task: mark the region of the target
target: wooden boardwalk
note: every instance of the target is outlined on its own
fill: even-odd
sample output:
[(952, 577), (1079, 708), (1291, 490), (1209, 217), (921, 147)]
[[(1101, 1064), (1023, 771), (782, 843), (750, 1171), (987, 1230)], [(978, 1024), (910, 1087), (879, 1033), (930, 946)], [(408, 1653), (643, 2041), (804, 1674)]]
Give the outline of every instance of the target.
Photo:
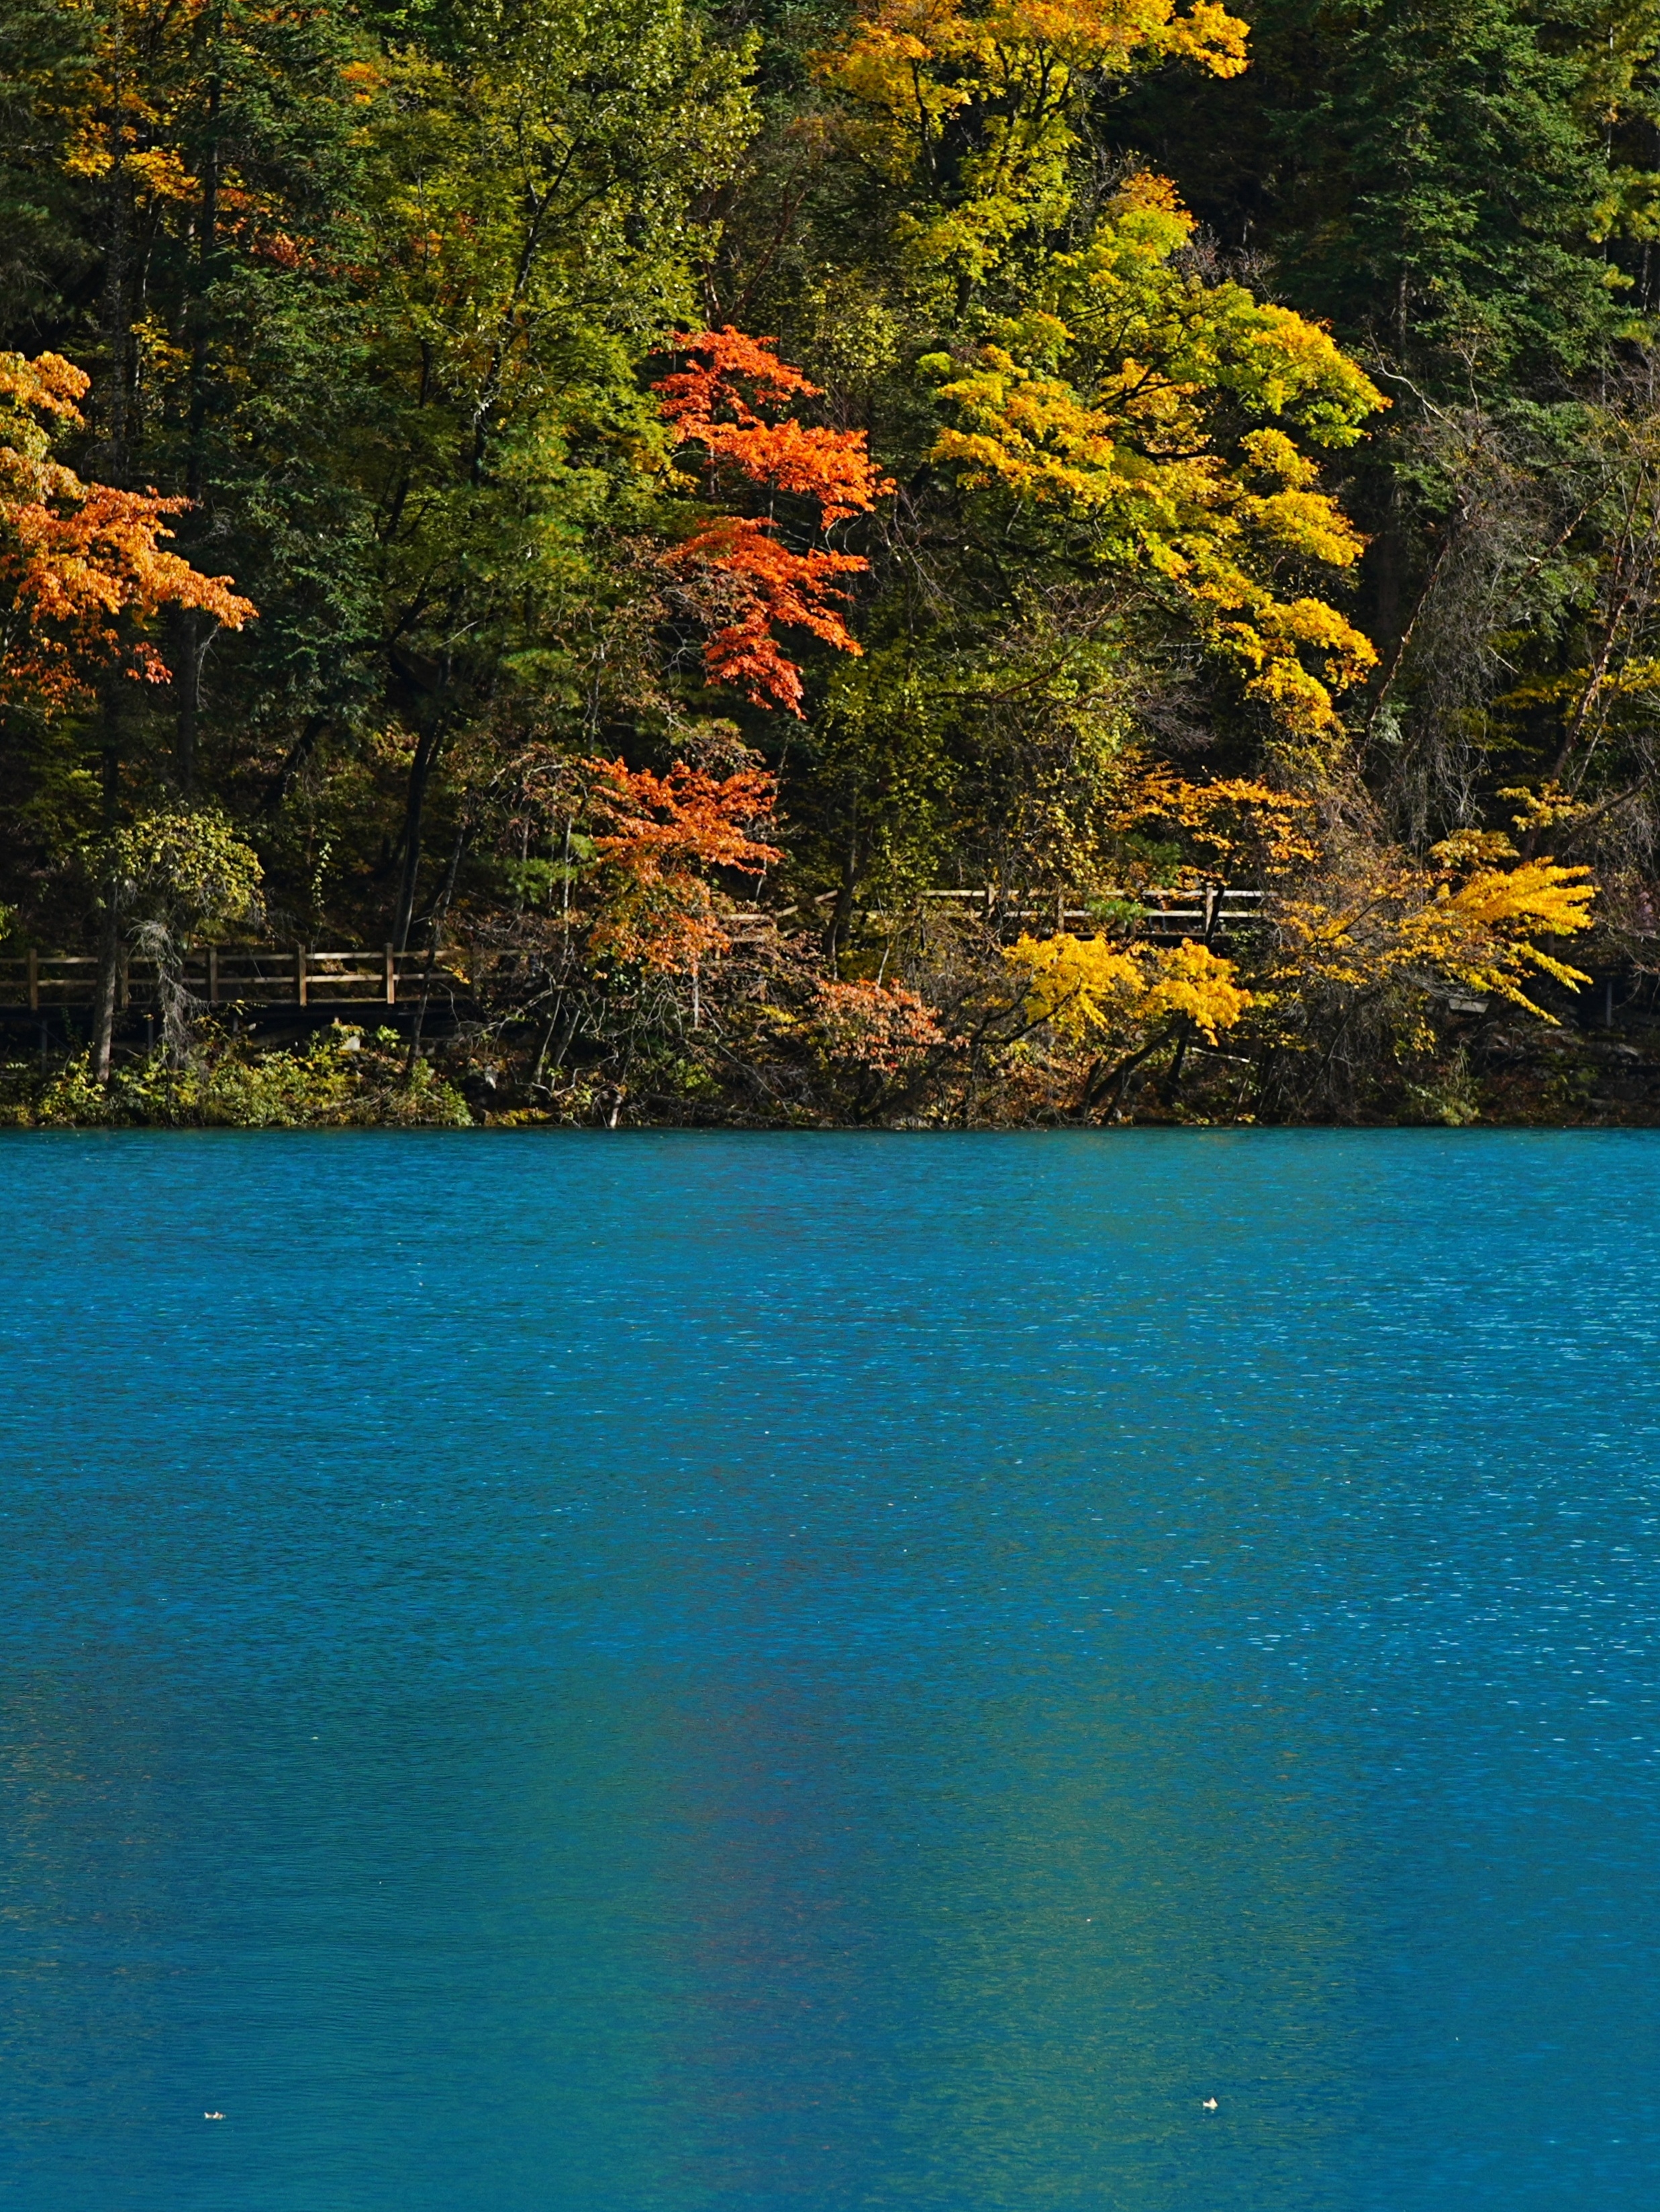
[[(426, 951), (396, 952), (390, 945), (380, 948), (196, 947), (181, 957), (180, 980), (192, 1000), (205, 1009), (283, 1008), (367, 1013), (428, 997), (452, 1002), (470, 994), (466, 979), (441, 955), (435, 963)], [(91, 1006), (95, 999), (99, 963), (95, 956), (32, 952), (0, 960), (0, 1012)], [(1145, 901), (1140, 936), (1163, 944), (1221, 938), (1260, 919), (1263, 893), (1213, 888), (1198, 893), (1158, 895)], [(1069, 903), (1069, 895), (987, 890), (925, 891), (924, 904), (976, 914), (992, 929), (1047, 934), (1091, 925), (1090, 909)], [(157, 1010), (161, 997), (156, 962), (134, 955), (123, 957), (118, 980), (118, 1010), (123, 1013)], [(799, 914), (818, 925), (832, 893), (811, 908), (774, 913), (754, 908), (739, 908), (725, 919), (734, 939), (751, 941)], [(897, 917), (862, 911), (861, 919), (879, 927)]]
[[(1211, 886), (1192, 892), (1157, 892), (1138, 895), (1144, 915), (1137, 934), (1161, 944), (1195, 939), (1205, 942), (1261, 921), (1266, 893)], [(923, 892), (925, 902), (959, 902), (972, 912), (976, 907), (994, 922), (1037, 925), (1033, 934), (1061, 933), (1092, 922), (1091, 909), (1068, 903), (1072, 894), (966, 890)]]
[[(446, 997), (466, 988), (441, 958), (430, 966), (425, 951), (398, 953), (389, 945), (377, 951), (310, 948), (194, 948), (183, 956), (179, 979), (191, 997), (207, 1008), (276, 1007), (365, 1010), (420, 998), (426, 992)], [(100, 966), (95, 956), (33, 953), (0, 961), (0, 1008), (32, 1010), (92, 1006)], [(135, 956), (123, 958), (118, 978), (118, 1007), (122, 1012), (157, 1008), (161, 997), (157, 963)]]
[[(1214, 886), (1196, 891), (1143, 894), (1132, 902), (1142, 908), (1142, 917), (1134, 933), (1143, 940), (1168, 945), (1192, 939), (1208, 944), (1262, 921), (1266, 893)], [(1076, 894), (1066, 891), (1041, 892), (991, 888), (926, 890), (918, 895), (922, 906), (974, 915), (996, 934), (1015, 931), (1042, 936), (1079, 930), (1087, 935), (1100, 925), (1092, 908), (1072, 903)], [(732, 919), (734, 931), (804, 914), (821, 923), (837, 895), (825, 892), (807, 908), (791, 908), (772, 916), (745, 909)], [(899, 914), (876, 908), (856, 908), (857, 919), (875, 928), (892, 928), (904, 919)]]

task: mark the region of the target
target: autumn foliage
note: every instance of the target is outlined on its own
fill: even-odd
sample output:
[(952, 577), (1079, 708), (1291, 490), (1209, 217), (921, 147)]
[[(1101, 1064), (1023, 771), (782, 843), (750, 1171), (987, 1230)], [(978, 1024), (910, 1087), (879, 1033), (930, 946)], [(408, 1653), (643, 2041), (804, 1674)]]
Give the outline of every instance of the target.
[[(869, 455), (866, 433), (803, 424), (784, 411), (819, 389), (771, 351), (771, 343), (727, 326), (719, 331), (675, 334), (672, 342), (688, 365), (656, 382), (660, 409), (677, 444), (700, 448), (712, 492), (745, 484), (817, 504), (821, 532), (869, 509), (891, 488)], [(733, 687), (755, 705), (800, 714), (801, 673), (778, 642), (779, 629), (803, 629), (838, 649), (856, 655), (861, 649), (839, 611), (847, 596), (835, 579), (868, 569), (866, 558), (822, 547), (795, 550), (783, 542), (771, 512), (763, 518), (727, 514), (708, 522), (669, 556), (670, 565), (685, 573), (708, 571), (727, 582), (736, 599), (735, 615), (709, 637), (703, 659), (711, 682)]]
[[(1317, 5), (1301, 0), (879, 0), (724, 9), (687, 0), (367, 9), (354, 0), (21, 0), (3, 17), (6, 210), (0, 301), (0, 999), (23, 1003), (24, 954), (95, 998), (98, 1066), (142, 1048), (119, 959), (170, 960), (169, 1080), (183, 1084), (184, 947), (235, 933), (412, 954), (455, 1009), (439, 1037), (491, 1116), (983, 1124), (1114, 1118), (1295, 1120), (1576, 1114), (1660, 1119), (1660, 3)], [(412, 1011), (411, 1097), (435, 1024)], [(14, 1054), (0, 1120), (27, 1085)]]
[(989, 88), (1025, 90), (1023, 78), (1041, 76), (1043, 97), (1057, 106), (1071, 94), (1073, 76), (1122, 76), (1139, 63), (1191, 60), (1220, 78), (1236, 76), (1246, 67), (1248, 26), (1209, 0), (1181, 13), (1171, 0), (997, 0), (989, 7), (965, 7), (958, 0), (880, 0), (860, 19), (846, 46), (819, 58), (822, 75), (891, 118), (892, 127), (924, 140), (939, 135), (946, 121)]
[(594, 818), (610, 826), (593, 842), (609, 881), (591, 939), (594, 951), (604, 957), (668, 970), (693, 969), (702, 957), (727, 950), (731, 940), (721, 923), (717, 897), (706, 871), (722, 868), (756, 877), (783, 855), (752, 834), (770, 825), (776, 804), (775, 780), (764, 771), (746, 769), (721, 779), (677, 761), (666, 775), (629, 768), (621, 760), (585, 763), (594, 779), (589, 803)]
[(189, 501), (85, 482), (51, 456), (52, 432), (80, 426), (77, 404), (90, 386), (88, 375), (56, 355), (0, 354), (0, 697), (65, 707), (89, 698), (97, 676), (111, 667), (153, 684), (168, 680), (167, 665), (146, 639), (129, 634), (166, 606), (199, 609), (230, 629), (240, 628), (256, 610), (233, 591), (230, 579), (205, 577), (163, 546), (168, 519)]
[(1085, 940), (1064, 933), (1042, 941), (1025, 934), (1003, 957), (1019, 983), (1025, 1018), (1049, 1024), (1073, 1045), (1102, 1045), (1116, 1040), (1138, 1042), (1151, 1030), (1182, 1017), (1213, 1044), (1219, 1032), (1233, 1028), (1253, 1003), (1251, 994), (1239, 987), (1237, 964), (1194, 941), (1170, 947), (1118, 947), (1098, 937)]
[(867, 981), (841, 981), (828, 978), (818, 984), (816, 997), (817, 1025), (824, 1054), (833, 1063), (885, 1076), (898, 1075), (915, 1066), (929, 1051), (949, 1042), (933, 1011), (916, 994), (904, 988)]
[(1529, 1013), (1542, 1013), (1523, 989), (1531, 972), (1573, 988), (1590, 980), (1536, 941), (1584, 933), (1592, 927), (1596, 888), (1589, 868), (1524, 859), (1506, 868), (1482, 863), (1507, 856), (1507, 839), (1465, 834), (1436, 849), (1441, 866), (1426, 869), (1397, 854), (1380, 859), (1347, 881), (1310, 885), (1304, 896), (1286, 899), (1280, 911), (1280, 954), (1274, 981), (1281, 988), (1310, 1000), (1321, 990), (1348, 998), (1371, 996), (1432, 975), (1475, 992), (1495, 996)]

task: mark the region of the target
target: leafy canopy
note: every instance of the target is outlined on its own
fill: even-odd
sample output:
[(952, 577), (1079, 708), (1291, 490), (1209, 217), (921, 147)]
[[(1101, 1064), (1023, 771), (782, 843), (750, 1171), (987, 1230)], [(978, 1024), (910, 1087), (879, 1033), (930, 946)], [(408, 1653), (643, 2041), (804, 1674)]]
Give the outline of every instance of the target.
[(730, 945), (708, 872), (723, 868), (754, 877), (783, 856), (754, 833), (770, 825), (776, 805), (776, 780), (764, 771), (744, 769), (721, 778), (677, 762), (665, 776), (617, 761), (587, 763), (593, 778), (589, 806), (606, 831), (593, 839), (604, 890), (590, 940), (599, 958), (670, 971), (688, 970)]
[(1225, 78), (1244, 69), (1246, 26), (1210, 0), (1199, 0), (1179, 14), (1172, 0), (1006, 0), (981, 9), (956, 0), (888, 0), (859, 22), (847, 43), (819, 58), (820, 79), (848, 99), (857, 116), (850, 142), (869, 165), (894, 185), (912, 187), (915, 203), (902, 221), (899, 234), (909, 269), (919, 276), (931, 270), (971, 285), (996, 267), (1023, 234), (1063, 222), (1072, 196), (1069, 163), (1080, 113), (1097, 82), (1167, 58), (1183, 58)]
[(975, 533), (988, 544), (1006, 534), (1075, 573), (1142, 576), (1172, 622), (1198, 634), (1292, 740), (1326, 740), (1338, 729), (1332, 698), (1375, 665), (1375, 651), (1359, 629), (1311, 586), (1324, 571), (1352, 569), (1365, 547), (1301, 447), (1347, 447), (1384, 399), (1320, 325), (1203, 273), (1189, 252), (1196, 225), (1167, 179), (1142, 172), (1090, 210), (1079, 157), (1093, 88), (1141, 65), (1177, 58), (1225, 78), (1245, 67), (1244, 26), (1219, 9), (1053, 0), (969, 13), (945, 0), (879, 9), (818, 67), (842, 102), (848, 142), (889, 191), (897, 270), (917, 311), (932, 316), (947, 343), (922, 352), (918, 368), (933, 381), (939, 425), (927, 458), (985, 508)]
[[(1284, 572), (1352, 568), (1365, 545), (1282, 422), (1323, 447), (1350, 446), (1383, 397), (1324, 331), (1284, 308), (1259, 304), (1237, 283), (1207, 284), (1179, 263), (1195, 225), (1165, 179), (1140, 174), (1116, 197), (1084, 251), (1052, 256), (1037, 300), (1021, 314), (1003, 319), (962, 369), (946, 356), (930, 357), (952, 415), (933, 449), (972, 489), (992, 489), (1024, 505), (1055, 506), (1081, 526), (1092, 562), (1150, 571), (1166, 584), (1205, 638), (1244, 672), (1248, 690), (1294, 735), (1316, 738), (1336, 726), (1331, 698), (1376, 665), (1372, 645), (1341, 612), (1310, 593), (1283, 597), (1278, 581)], [(1259, 424), (1225, 443), (1227, 413), (1256, 415)]]

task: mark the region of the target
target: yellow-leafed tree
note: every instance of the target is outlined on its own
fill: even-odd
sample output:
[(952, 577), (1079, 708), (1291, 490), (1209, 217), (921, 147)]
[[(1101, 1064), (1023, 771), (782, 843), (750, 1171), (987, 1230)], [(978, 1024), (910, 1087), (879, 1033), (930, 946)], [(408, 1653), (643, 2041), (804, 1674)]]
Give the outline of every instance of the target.
[(1386, 402), (1322, 326), (1201, 272), (1189, 252), (1197, 226), (1164, 178), (1129, 175), (1079, 238), (1075, 153), (1083, 110), (1101, 79), (1176, 58), (1225, 77), (1246, 67), (1246, 26), (1214, 5), (1179, 10), (1166, 0), (1024, 0), (975, 11), (947, 0), (889, 0), (820, 63), (821, 77), (842, 97), (850, 144), (891, 193), (897, 266), (914, 315), (930, 318), (949, 342), (921, 357), (940, 414), (929, 460), (994, 513), (1014, 513), (1075, 573), (1134, 575), (1176, 624), (1197, 635), (1292, 746), (1327, 747), (1339, 730), (1333, 699), (1376, 665), (1371, 643), (1323, 593), (1322, 577), (1353, 568), (1365, 542), (1327, 491), (1304, 446), (1345, 447)]

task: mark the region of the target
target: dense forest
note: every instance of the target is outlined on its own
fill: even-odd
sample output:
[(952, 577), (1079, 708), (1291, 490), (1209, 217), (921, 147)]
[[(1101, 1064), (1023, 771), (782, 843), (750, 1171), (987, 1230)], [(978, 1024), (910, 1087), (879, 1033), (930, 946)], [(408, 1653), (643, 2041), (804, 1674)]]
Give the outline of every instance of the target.
[[(1651, 1047), (1660, 727), (1660, 0), (1254, 0), (1248, 20), (1200, 0), (11, 0), (0, 21), (0, 900), (11, 1115), (949, 1123), (1139, 1119), (1660, 1119), (1660, 1055)], [(202, 1001), (192, 950), (265, 944), (419, 953), (435, 990), (322, 1027)], [(47, 954), (84, 960), (82, 1001), (38, 1022), (15, 980)], [(130, 994), (135, 961), (153, 978), (152, 1019)]]

